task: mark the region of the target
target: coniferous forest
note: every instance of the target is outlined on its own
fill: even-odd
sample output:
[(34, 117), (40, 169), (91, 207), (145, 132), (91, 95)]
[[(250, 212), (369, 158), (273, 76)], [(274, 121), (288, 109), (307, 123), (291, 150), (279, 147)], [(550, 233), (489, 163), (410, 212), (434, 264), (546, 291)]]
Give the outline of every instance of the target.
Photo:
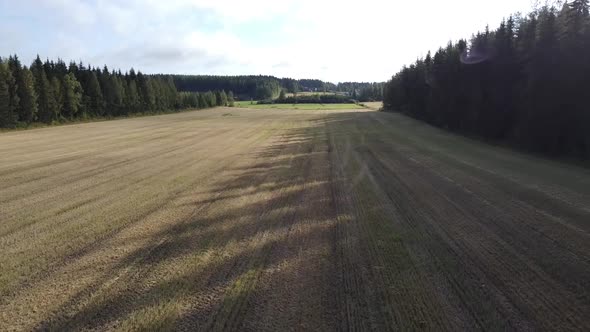
[(233, 93), (221, 90), (198, 92), (178, 92), (172, 76), (160, 75), (145, 75), (132, 69), (124, 74), (120, 71), (110, 71), (106, 66), (102, 69), (89, 67), (72, 62), (68, 66), (63, 60), (42, 62), (38, 56), (29, 67), (23, 65), (16, 55), (0, 60), (0, 128), (13, 128), (19, 126), (26, 126), (34, 122), (49, 123), (93, 118), (126, 116), (136, 114), (154, 113), (189, 108), (205, 108), (219, 106), (233, 105)]
[(434, 125), (464, 134), (492, 140), (542, 153), (587, 158), (590, 154), (590, 21), (588, 0), (573, 0), (559, 8), (544, 6), (526, 16), (514, 15), (505, 20), (494, 30), (486, 29), (469, 39), (452, 43), (404, 68), (387, 82), (384, 89), (384, 106), (386, 110), (401, 112)]
[[(352, 82), (335, 84), (315, 79), (304, 79), (278, 78), (270, 76), (160, 75), (146, 75), (132, 69), (125, 73), (113, 70), (96, 68), (79, 63), (72, 62), (68, 65), (62, 60), (43, 62), (38, 56), (29, 67), (23, 65), (15, 54), (6, 58), (0, 58), (0, 128), (23, 127), (35, 122), (48, 123), (105, 117), (129, 116), (135, 114), (153, 113), (190, 108), (205, 108), (217, 106), (233, 105), (234, 99), (249, 100), (269, 100), (278, 98), (281, 92), (345, 92), (353, 99), (363, 101), (382, 100), (382, 83), (358, 83)], [(348, 97), (339, 99), (348, 101)]]

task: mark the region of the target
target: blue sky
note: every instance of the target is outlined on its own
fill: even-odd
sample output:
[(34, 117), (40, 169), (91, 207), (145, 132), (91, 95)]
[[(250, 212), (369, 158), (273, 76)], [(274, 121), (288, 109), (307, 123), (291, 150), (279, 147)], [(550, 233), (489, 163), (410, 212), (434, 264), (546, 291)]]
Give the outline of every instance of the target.
[(17, 53), (27, 65), (38, 53), (43, 58), (83, 61), (93, 65), (126, 70), (133, 67), (147, 73), (228, 74), (267, 74), (281, 77), (317, 78), (329, 81), (384, 81), (406, 64), (452, 40), (469, 37), (473, 32), (484, 29), (487, 23), (493, 28), (505, 17), (517, 11), (528, 12), (532, 7), (532, 0), (389, 1), (385, 0), (341, 1), (299, 0), (252, 0), (246, 1), (200, 0), (0, 0), (0, 56)]

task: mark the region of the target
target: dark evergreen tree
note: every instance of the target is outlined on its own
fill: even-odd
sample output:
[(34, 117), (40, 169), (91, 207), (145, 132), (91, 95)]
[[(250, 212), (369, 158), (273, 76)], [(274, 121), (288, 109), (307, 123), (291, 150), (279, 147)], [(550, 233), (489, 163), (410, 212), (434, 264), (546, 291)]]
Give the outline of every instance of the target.
[(31, 71), (25, 67), (20, 71), (20, 85), (19, 83), (18, 88), (20, 103), (18, 116), (20, 121), (27, 124), (33, 122), (37, 115), (37, 94), (35, 90), (35, 85), (33, 75)]
[(105, 104), (101, 88), (97, 77), (95, 72), (91, 71), (88, 77), (88, 80), (85, 88), (84, 89), (84, 95), (83, 99), (84, 107), (85, 112), (90, 116), (103, 116), (105, 113)]
[(81, 108), (82, 104), (82, 98), (83, 92), (82, 87), (79, 81), (75, 77), (74, 73), (69, 73), (64, 76), (63, 85), (63, 101), (64, 105), (63, 112), (63, 116), (72, 119), (77, 116)]
[(149, 82), (149, 78), (144, 75), (140, 72), (138, 72), (137, 77), (137, 86), (141, 102), (142, 112), (151, 112), (155, 110), (156, 106), (156, 101), (155, 96), (152, 85)]
[(52, 115), (50, 119), (55, 120), (60, 118), (62, 114), (64, 106), (64, 92), (62, 86), (62, 84), (58, 78), (54, 76), (51, 81), (51, 87), (52, 95), (51, 93), (52, 101), (50, 106), (51, 108), (51, 113)]
[(49, 123), (52, 121), (55, 110), (57, 106), (53, 94), (53, 89), (50, 82), (47, 77), (46, 68), (50, 69), (50, 65), (44, 65), (38, 56), (31, 66), (31, 70), (35, 81), (35, 90), (38, 96), (37, 101), (37, 119), (42, 122)]
[[(235, 103), (234, 96), (232, 91), (229, 91), (228, 94), (228, 106), (230, 107), (234, 107)], [(280, 90), (283, 92), (284, 94), (284, 90)]]
[(16, 82), (7, 64), (0, 59), (0, 127), (5, 128), (12, 128), (16, 126), (17, 118), (17, 113), (18, 97), (16, 91)]
[(441, 127), (552, 154), (567, 154), (587, 158), (590, 154), (590, 113), (587, 106), (587, 92), (590, 85), (590, 37), (590, 21), (588, 11), (588, 0), (576, 0), (565, 4), (560, 10), (546, 6), (525, 17), (515, 16), (503, 21), (497, 29), (484, 31), (473, 36), (469, 43), (462, 41), (440, 49), (431, 57), (429, 53), (425, 59), (419, 59), (413, 64), (404, 68), (387, 82), (384, 88), (384, 108), (399, 111)]
[(141, 100), (138, 92), (137, 85), (135, 80), (130, 78), (126, 86), (127, 88), (125, 95), (125, 99), (124, 104), (126, 109), (128, 113), (135, 113), (140, 111), (141, 107)]

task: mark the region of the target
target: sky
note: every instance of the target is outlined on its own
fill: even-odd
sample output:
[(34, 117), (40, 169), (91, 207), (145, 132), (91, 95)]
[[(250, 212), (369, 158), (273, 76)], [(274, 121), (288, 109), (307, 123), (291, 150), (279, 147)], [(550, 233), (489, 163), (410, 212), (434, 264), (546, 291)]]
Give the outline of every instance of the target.
[(452, 40), (469, 37), (475, 32), (483, 30), (488, 23), (494, 29), (504, 17), (516, 12), (528, 13), (532, 7), (532, 0), (454, 0), (442, 1), (382, 0), (332, 1), (310, 0), (8, 0), (0, 0), (0, 57), (17, 53), (23, 63), (28, 64), (39, 54), (42, 58), (72, 60), (125, 71), (132, 67), (146, 73), (237, 75), (258, 74), (297, 78), (315, 78), (336, 83), (346, 81), (386, 81), (401, 68)]

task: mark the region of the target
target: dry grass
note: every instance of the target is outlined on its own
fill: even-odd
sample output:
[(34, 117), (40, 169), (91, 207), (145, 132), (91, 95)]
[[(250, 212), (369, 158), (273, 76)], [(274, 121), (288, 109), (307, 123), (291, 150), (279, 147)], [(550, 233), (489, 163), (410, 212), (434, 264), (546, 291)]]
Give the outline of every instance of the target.
[(363, 102), (362, 104), (367, 108), (374, 110), (380, 110), (383, 106), (383, 102)]
[(316, 330), (355, 329), (359, 330), (588, 329), (590, 254), (590, 176), (587, 170), (538, 159), (453, 136), (401, 116), (364, 110), (269, 110), (222, 108), (202, 111), (0, 134), (0, 330)]

